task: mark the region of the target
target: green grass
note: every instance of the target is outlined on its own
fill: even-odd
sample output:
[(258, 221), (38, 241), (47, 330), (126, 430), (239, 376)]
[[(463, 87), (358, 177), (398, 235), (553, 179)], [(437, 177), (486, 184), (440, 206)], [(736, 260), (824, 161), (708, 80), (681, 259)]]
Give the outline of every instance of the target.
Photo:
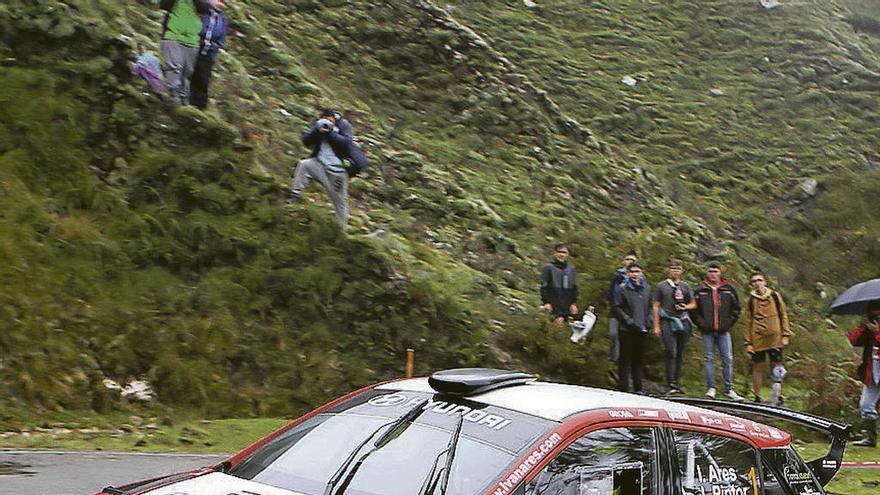
[(44, 422), (39, 426), (24, 426), (20, 431), (0, 433), (0, 448), (7, 449), (68, 450), (91, 451), (180, 452), (219, 453), (234, 453), (284, 425), (289, 421), (276, 418), (207, 420), (182, 418), (171, 421), (167, 417), (112, 414), (98, 416), (87, 412), (77, 415), (55, 415), (55, 421)]

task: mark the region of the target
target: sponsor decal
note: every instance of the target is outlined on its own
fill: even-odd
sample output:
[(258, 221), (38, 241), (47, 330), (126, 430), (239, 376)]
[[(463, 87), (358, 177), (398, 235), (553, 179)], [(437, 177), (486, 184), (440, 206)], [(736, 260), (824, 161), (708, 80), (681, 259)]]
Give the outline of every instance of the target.
[(559, 433), (554, 432), (539, 444), (520, 464), (520, 465), (505, 478), (499, 481), (495, 486), (492, 492), (493, 495), (508, 495), (543, 458), (545, 458), (562, 439)]
[[(464, 405), (429, 399), (422, 410), (426, 411), (451, 416), (462, 414), (464, 421), (481, 425), (499, 431), (511, 424), (512, 420)], [(422, 401), (424, 397), (411, 397), (398, 393), (392, 393), (374, 397), (368, 400), (367, 404), (378, 407), (395, 407), (399, 406), (412, 407)]]
[(735, 420), (730, 420), (728, 424), (731, 430), (735, 431), (739, 431), (741, 432), (746, 430), (747, 428), (746, 424), (744, 424)]
[(717, 426), (723, 425), (723, 422), (721, 418), (715, 417), (710, 416), (700, 415), (701, 422), (706, 425)]
[(619, 419), (634, 418), (635, 416), (630, 411), (624, 410), (609, 410), (608, 413), (611, 418)]
[(688, 422), (688, 423), (692, 422), (687, 412), (683, 411), (668, 410), (667, 408), (666, 412), (668, 416), (671, 420)]
[(659, 411), (655, 410), (638, 410), (638, 416), (641, 417), (654, 418), (658, 418), (659, 420)]

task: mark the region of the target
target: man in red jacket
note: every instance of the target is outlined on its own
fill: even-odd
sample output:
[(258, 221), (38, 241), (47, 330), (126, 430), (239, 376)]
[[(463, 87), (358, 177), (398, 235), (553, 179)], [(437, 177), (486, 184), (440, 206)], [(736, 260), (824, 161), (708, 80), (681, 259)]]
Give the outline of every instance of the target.
[(849, 336), (850, 341), (853, 346), (863, 348), (862, 362), (858, 369), (859, 378), (863, 381), (863, 385), (859, 407), (866, 435), (862, 440), (852, 443), (856, 446), (876, 447), (877, 441), (877, 424), (878, 416), (877, 405), (880, 400), (880, 300), (869, 303), (867, 312), (861, 326), (853, 330)]

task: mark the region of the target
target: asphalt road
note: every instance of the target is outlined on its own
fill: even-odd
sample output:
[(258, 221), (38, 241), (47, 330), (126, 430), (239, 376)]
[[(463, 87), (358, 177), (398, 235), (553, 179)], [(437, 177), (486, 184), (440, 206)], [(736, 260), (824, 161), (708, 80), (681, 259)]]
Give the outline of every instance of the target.
[(0, 451), (0, 495), (92, 495), (107, 485), (120, 484), (214, 464), (228, 456), (216, 455), (184, 454), (111, 453), (99, 452), (88, 453), (52, 451)]

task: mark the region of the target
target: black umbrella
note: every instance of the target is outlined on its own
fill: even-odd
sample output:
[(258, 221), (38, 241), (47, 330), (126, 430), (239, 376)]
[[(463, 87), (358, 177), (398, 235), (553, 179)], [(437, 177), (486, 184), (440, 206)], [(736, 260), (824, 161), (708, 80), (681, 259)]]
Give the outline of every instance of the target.
[(856, 284), (848, 289), (835, 299), (830, 308), (833, 313), (840, 314), (866, 314), (868, 303), (875, 301), (880, 301), (880, 278)]

